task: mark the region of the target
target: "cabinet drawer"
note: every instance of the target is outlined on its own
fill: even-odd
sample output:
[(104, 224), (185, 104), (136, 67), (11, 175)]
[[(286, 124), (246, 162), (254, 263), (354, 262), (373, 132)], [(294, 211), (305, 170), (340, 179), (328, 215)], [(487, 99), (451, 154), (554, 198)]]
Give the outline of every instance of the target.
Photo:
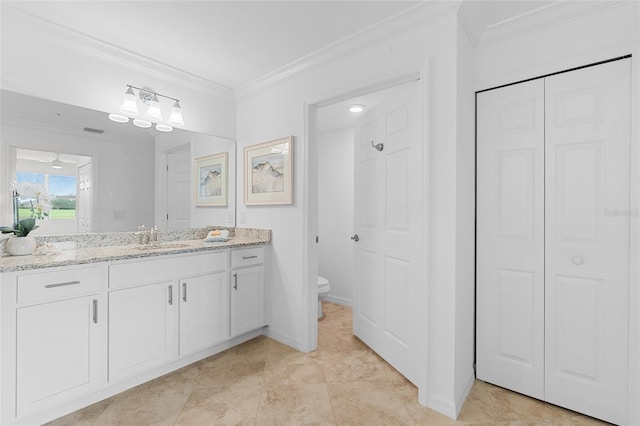
[(231, 253), (231, 268), (262, 264), (264, 261), (264, 247), (256, 247), (254, 248), (233, 250)]
[(35, 273), (21, 274), (17, 276), (17, 302), (20, 304), (28, 304), (92, 293), (106, 289), (108, 277), (106, 265), (58, 270), (47, 270)]
[(137, 260), (110, 265), (110, 288), (120, 288), (133, 285), (158, 282), (183, 277), (204, 274), (226, 270), (228, 266), (228, 255), (226, 250), (220, 252), (201, 254), (193, 254), (176, 257), (160, 257), (149, 260)]

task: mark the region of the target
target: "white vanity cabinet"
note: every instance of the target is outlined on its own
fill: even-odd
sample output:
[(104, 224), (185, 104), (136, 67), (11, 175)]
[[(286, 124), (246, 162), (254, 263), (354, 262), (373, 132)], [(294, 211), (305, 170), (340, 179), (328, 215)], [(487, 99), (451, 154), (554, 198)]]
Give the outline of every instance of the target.
[(231, 306), (231, 333), (232, 337), (257, 329), (266, 325), (265, 317), (264, 280), (264, 247), (255, 247), (247, 249), (239, 249), (231, 251)]
[(180, 326), (179, 335), (179, 348), (180, 356), (184, 356), (227, 340), (229, 336), (228, 280), (226, 271), (213, 274), (202, 275), (180, 280), (180, 294), (179, 321)]
[(143, 260), (139, 259), (117, 263), (110, 266), (109, 319), (109, 381), (112, 382), (141, 373), (185, 355), (210, 347), (228, 338), (228, 297), (226, 272), (228, 261), (228, 251), (200, 254), (192, 254), (188, 256), (160, 257)]
[(173, 281), (162, 282), (111, 291), (109, 295), (109, 381), (116, 381), (171, 361), (177, 357), (176, 343), (177, 333), (176, 324), (177, 302), (174, 289), (175, 285)]
[[(21, 417), (57, 405), (101, 387), (106, 383), (106, 345), (107, 315), (105, 297), (108, 277), (106, 265), (59, 268), (7, 274), (2, 276), (3, 298), (3, 310), (8, 309), (16, 314), (11, 318), (3, 311), (3, 321), (7, 320), (3, 326), (3, 337), (10, 333), (6, 329), (15, 327), (15, 339), (3, 340), (3, 356), (10, 359), (15, 369), (15, 376), (3, 375), (3, 411), (7, 409), (9, 404), (14, 408), (12, 416)], [(12, 311), (7, 299), (17, 302)], [(6, 401), (7, 393), (15, 397), (15, 401)]]

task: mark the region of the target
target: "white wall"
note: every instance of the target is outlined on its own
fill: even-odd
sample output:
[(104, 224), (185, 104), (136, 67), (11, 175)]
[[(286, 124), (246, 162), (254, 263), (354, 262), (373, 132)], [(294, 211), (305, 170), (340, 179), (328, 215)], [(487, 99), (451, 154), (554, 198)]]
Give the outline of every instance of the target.
[[(209, 225), (226, 226), (235, 226), (236, 184), (236, 145), (235, 141), (219, 137), (192, 132), (174, 132), (170, 133), (157, 135), (155, 139), (156, 187), (155, 224), (166, 224), (166, 212), (167, 154), (177, 148), (185, 145), (189, 146), (192, 168), (195, 158), (224, 152), (228, 152), (228, 199), (227, 206), (196, 207), (192, 201), (190, 219), (192, 228), (205, 227)], [(194, 194), (192, 193), (189, 200), (194, 200)]]
[[(455, 314), (457, 269), (467, 268), (472, 272), (473, 263), (465, 266), (456, 264), (457, 162), (456, 127), (456, 60), (456, 17), (454, 13), (429, 23), (426, 16), (421, 27), (405, 26), (406, 33), (389, 37), (377, 44), (369, 43), (368, 47), (299, 76), (262, 89), (244, 92), (238, 101), (238, 140), (241, 147), (293, 134), (295, 138), (295, 202), (292, 206), (239, 207), (239, 217), (246, 216), (246, 226), (271, 228), (273, 232), (271, 268), (266, 277), (271, 286), (272, 313), (269, 332), (272, 337), (303, 350), (311, 350), (313, 346), (309, 313), (303, 310), (312, 302), (306, 298), (316, 278), (306, 274), (305, 242), (306, 220), (314, 214), (306, 208), (304, 191), (309, 183), (306, 173), (307, 159), (314, 156), (306, 139), (305, 104), (313, 104), (343, 93), (350, 93), (422, 69), (427, 63), (430, 92), (428, 102), (428, 134), (431, 158), (427, 166), (431, 182), (429, 188), (431, 208), (429, 215), (430, 238), (429, 301), (429, 360), (428, 385), (421, 386), (421, 400), (453, 417), (458, 410), (454, 384), (455, 358)], [(469, 300), (474, 299), (471, 293), (464, 296)]]
[(455, 309), (456, 338), (455, 347), (455, 385), (456, 407), (461, 408), (474, 380), (475, 374), (474, 370), (475, 350), (474, 342), (475, 336), (475, 165), (475, 106), (474, 83), (474, 47), (460, 21), (457, 36), (457, 77), (458, 81), (457, 94), (458, 109), (457, 114), (457, 160), (456, 195), (457, 199), (456, 230), (456, 275), (457, 281)]
[[(640, 139), (638, 127), (640, 120), (640, 67), (637, 60), (640, 55), (640, 2), (565, 2), (527, 17), (509, 22), (485, 32), (481, 44), (476, 51), (476, 91), (589, 64), (633, 53), (632, 110), (633, 123), (631, 145), (631, 209), (638, 209), (640, 205)], [(640, 424), (640, 362), (640, 260), (640, 216), (631, 216), (631, 256), (629, 386), (629, 405), (628, 424)]]
[(353, 223), (354, 211), (354, 129), (350, 128), (320, 133), (318, 143), (318, 233), (319, 237), (318, 252), (318, 273), (329, 280), (331, 289), (326, 299), (336, 303), (351, 306), (352, 302), (355, 275), (354, 270), (353, 243), (350, 239), (354, 231)]
[[(135, 231), (139, 223), (150, 223), (154, 217), (154, 151), (153, 142), (145, 143), (135, 143), (91, 135), (81, 131), (75, 131), (10, 120), (3, 120), (0, 144), (3, 160), (0, 187), (9, 188), (11, 177), (9, 151), (11, 147), (47, 151), (55, 147), (56, 151), (92, 157), (94, 177), (93, 208), (94, 218), (92, 223), (94, 232), (106, 232)], [(0, 223), (11, 223), (11, 215), (4, 210)]]
[[(2, 2), (0, 15), (1, 88), (12, 91), (104, 112), (116, 112), (128, 84), (140, 87), (149, 87), (158, 92), (181, 100), (185, 125), (184, 129), (235, 139), (235, 96), (232, 90), (184, 72), (179, 71), (180, 64), (175, 64), (176, 68), (138, 56), (128, 51), (98, 41), (12, 8), (8, 2)], [(161, 103), (167, 114), (171, 103), (163, 99)], [(147, 23), (141, 16), (142, 30)]]

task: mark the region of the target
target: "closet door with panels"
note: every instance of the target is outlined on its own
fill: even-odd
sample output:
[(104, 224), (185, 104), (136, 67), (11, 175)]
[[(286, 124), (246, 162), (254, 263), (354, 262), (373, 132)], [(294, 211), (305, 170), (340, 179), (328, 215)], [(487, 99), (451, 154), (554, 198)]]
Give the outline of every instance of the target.
[(547, 401), (618, 424), (624, 423), (627, 409), (629, 269), (630, 181), (630, 60), (620, 60), (546, 78), (545, 191), (545, 310), (545, 395)]
[(555, 75), (478, 94), (477, 227), (477, 378), (617, 424), (625, 423), (627, 410), (628, 350), (630, 127), (630, 59), (625, 59)]
[(478, 97), (477, 134), (477, 378), (540, 399), (544, 398), (544, 81), (540, 79), (482, 93)]

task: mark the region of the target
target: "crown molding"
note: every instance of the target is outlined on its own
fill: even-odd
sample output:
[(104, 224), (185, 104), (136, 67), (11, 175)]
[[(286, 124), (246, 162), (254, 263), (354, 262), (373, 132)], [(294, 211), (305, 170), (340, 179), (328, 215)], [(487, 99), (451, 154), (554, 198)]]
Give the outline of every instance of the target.
[(165, 63), (152, 59), (112, 44), (103, 41), (68, 27), (64, 26), (14, 7), (5, 4), (1, 8), (7, 8), (31, 22), (38, 32), (46, 35), (47, 41), (57, 46), (81, 55), (94, 58), (104, 62), (148, 76), (154, 79), (164, 81), (171, 84), (199, 91), (204, 91), (212, 95), (223, 98), (235, 98), (235, 90), (228, 87)]
[(637, 2), (634, 0), (607, 0), (585, 1), (560, 0), (553, 3), (543, 5), (537, 8), (494, 24), (487, 26), (481, 38), (478, 48), (486, 46), (519, 36), (526, 33), (537, 31), (563, 23), (579, 19), (590, 14), (598, 13), (605, 9), (610, 9)]
[(267, 88), (295, 78), (339, 60), (349, 57), (380, 43), (397, 37), (425, 26), (457, 12), (461, 4), (461, 0), (449, 1), (435, 1), (424, 1), (391, 16), (380, 22), (359, 31), (330, 45), (298, 59), (240, 87), (236, 91), (238, 98), (242, 98)]

